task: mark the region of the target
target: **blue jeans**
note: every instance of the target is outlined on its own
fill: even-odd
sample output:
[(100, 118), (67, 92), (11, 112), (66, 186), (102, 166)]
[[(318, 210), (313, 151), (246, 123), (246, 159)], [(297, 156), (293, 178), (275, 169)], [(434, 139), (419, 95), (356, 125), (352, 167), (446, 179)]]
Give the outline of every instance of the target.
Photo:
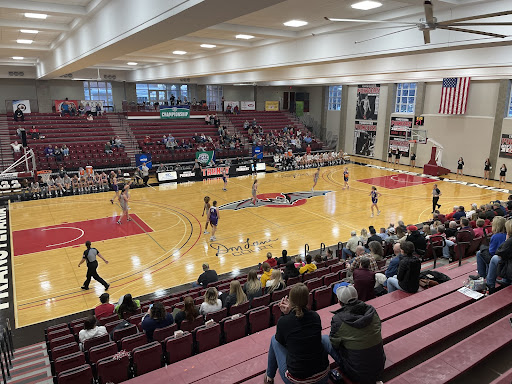
[(342, 251), (342, 256), (343, 260), (347, 260), (345, 259), (352, 257), (353, 255), (351, 251), (347, 248), (343, 248)]
[[(499, 262), (501, 259), (499, 256), (495, 255), (491, 258), (490, 264), (489, 262), (486, 280), (487, 285), (490, 287), (494, 288), (495, 286), (497, 275), (497, 266)], [(480, 275), (480, 270), (479, 273)]]
[(387, 288), (389, 293), (390, 293), (396, 290), (403, 290), (400, 286), (397, 278), (396, 275), (387, 279)]
[(334, 359), (337, 365), (340, 365), (340, 361), (341, 361), (339, 354), (337, 352), (333, 347), (330, 341), (329, 335), (322, 335), (322, 344), (327, 353)]
[[(276, 340), (274, 335), (272, 337), (268, 354), (268, 360), (266, 374), (269, 378), (274, 378), (278, 369), (280, 374), (281, 378), (285, 384), (291, 384), (291, 382), (286, 378), (285, 374), (287, 370), (286, 360), (287, 354), (286, 348), (282, 345)], [(328, 380), (328, 376), (324, 379), (317, 383), (326, 384)], [(322, 337), (322, 343), (325, 347), (324, 337)], [(330, 345), (330, 342), (327, 338), (327, 340)]]
[(481, 277), (482, 277), (486, 278), (488, 271), (489, 266), (483, 258), (480, 251), (479, 250), (476, 254), (477, 266), (478, 275)]

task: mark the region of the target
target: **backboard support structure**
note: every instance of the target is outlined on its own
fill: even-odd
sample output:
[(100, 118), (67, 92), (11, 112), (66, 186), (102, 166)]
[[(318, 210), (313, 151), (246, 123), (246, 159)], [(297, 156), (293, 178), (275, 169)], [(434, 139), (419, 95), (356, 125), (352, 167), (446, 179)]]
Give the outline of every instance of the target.
[(410, 144), (426, 144), (428, 139), (428, 134), (427, 130), (423, 129), (419, 129), (411, 128), (413, 129), (408, 129), (406, 133), (406, 137)]

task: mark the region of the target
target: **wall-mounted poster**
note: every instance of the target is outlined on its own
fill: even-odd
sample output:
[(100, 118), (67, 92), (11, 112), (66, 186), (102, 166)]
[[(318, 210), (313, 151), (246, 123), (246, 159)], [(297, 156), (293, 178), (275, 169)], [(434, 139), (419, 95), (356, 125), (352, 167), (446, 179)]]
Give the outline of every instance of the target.
[(399, 150), (402, 156), (407, 157), (409, 156), (409, 143), (407, 133), (412, 127), (413, 123), (413, 118), (401, 117), (391, 117), (390, 129), (389, 144), (389, 150), (393, 151)]
[(363, 85), (358, 85), (357, 92), (356, 115), (355, 120), (371, 120), (376, 121), (378, 117), (379, 101), (380, 88), (380, 84), (361, 84)]
[(18, 107), (21, 109), (24, 114), (32, 113), (31, 112), (30, 101), (28, 100), (12, 100), (12, 104), (13, 112), (15, 112)]
[(376, 134), (377, 122), (369, 121), (355, 121), (354, 142), (354, 154), (363, 156), (374, 157), (375, 155), (375, 146)]
[(500, 146), (500, 150), (499, 157), (504, 158), (512, 158), (512, 135), (510, 134), (502, 134), (502, 136)]

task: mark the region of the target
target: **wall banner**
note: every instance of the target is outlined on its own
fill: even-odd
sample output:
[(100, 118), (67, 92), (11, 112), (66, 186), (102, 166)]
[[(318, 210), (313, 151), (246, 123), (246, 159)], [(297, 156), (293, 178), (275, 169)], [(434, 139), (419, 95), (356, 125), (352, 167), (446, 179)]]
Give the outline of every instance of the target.
[(363, 85), (358, 85), (357, 92), (356, 115), (355, 120), (371, 120), (376, 121), (378, 117), (379, 101), (380, 88), (380, 84), (361, 84)]
[(355, 120), (354, 141), (354, 146), (353, 148), (354, 154), (363, 156), (374, 157), (375, 155), (375, 144), (376, 136), (377, 122), (369, 121), (361, 121)]
[(241, 101), (241, 110), (250, 110), (254, 111), (256, 108), (256, 106), (255, 101)]
[(390, 130), (389, 142), (388, 151), (400, 151), (401, 156), (409, 157), (410, 146), (409, 145), (407, 132), (413, 127), (413, 118), (401, 117), (391, 117)]
[(265, 101), (265, 111), (279, 111), (279, 101)]
[(166, 108), (161, 108), (160, 111), (160, 118), (163, 119), (186, 119), (190, 117), (190, 106), (186, 105), (182, 105), (178, 107), (177, 106)]
[(12, 104), (13, 112), (19, 107), (24, 114), (31, 113), (30, 102), (29, 100), (12, 100)]
[(80, 103), (80, 101), (78, 100), (54, 100), (56, 112), (60, 113), (62, 110), (63, 103), (68, 105), (68, 110), (71, 110), (73, 105), (75, 110), (78, 111), (78, 107)]
[(510, 134), (502, 134), (500, 146), (499, 158), (512, 158), (512, 135)]

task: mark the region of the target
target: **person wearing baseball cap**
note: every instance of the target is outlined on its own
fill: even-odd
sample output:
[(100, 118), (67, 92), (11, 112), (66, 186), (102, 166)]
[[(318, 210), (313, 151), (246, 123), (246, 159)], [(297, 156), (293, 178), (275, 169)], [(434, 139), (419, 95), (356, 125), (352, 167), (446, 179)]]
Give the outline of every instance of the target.
[(427, 243), (425, 238), (418, 230), (417, 226), (413, 225), (408, 225), (407, 228), (408, 236), (407, 234), (406, 240), (411, 242), (414, 244), (415, 250), (415, 251), (418, 255), (423, 256), (426, 252)]
[(345, 282), (335, 284), (333, 290), (340, 303), (341, 308), (335, 311), (331, 323), (330, 335), (321, 336), (324, 347), (339, 366), (343, 376), (355, 382), (366, 383), (374, 383), (381, 379), (386, 359), (383, 347), (383, 342), (381, 334), (381, 321), (374, 307), (358, 299), (358, 292), (354, 286)]

